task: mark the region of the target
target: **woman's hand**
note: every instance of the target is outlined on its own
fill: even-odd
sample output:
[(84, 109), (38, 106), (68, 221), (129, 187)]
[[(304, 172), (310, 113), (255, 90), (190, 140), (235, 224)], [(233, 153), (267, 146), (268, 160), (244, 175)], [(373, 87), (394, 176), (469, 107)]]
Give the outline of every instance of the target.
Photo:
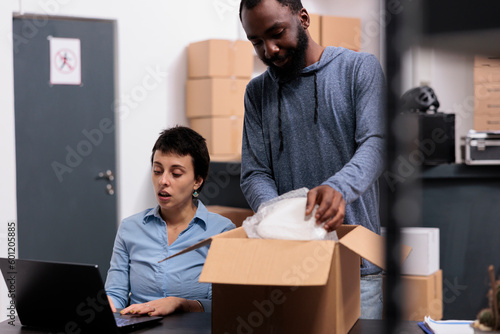
[(151, 316), (164, 316), (170, 314), (174, 312), (187, 312), (204, 311), (198, 302), (194, 300), (188, 300), (184, 298), (174, 297), (168, 297), (160, 299), (154, 300), (146, 303), (138, 304), (133, 304), (124, 309), (119, 313), (124, 314), (139, 314), (137, 315), (147, 314)]
[(110, 307), (112, 311), (112, 312), (116, 312), (116, 309), (112, 300), (109, 296), (107, 296)]

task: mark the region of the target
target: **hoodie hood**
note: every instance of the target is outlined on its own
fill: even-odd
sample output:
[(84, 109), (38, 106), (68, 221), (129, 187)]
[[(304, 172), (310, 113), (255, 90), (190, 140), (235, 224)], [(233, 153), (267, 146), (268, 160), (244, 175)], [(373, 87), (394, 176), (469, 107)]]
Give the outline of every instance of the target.
[[(319, 71), (326, 66), (337, 57), (346, 51), (347, 49), (340, 47), (326, 47), (323, 52), (321, 56), (319, 61), (309, 66), (304, 68), (301, 73), (302, 76), (306, 76), (313, 75), (314, 73)], [(279, 83), (279, 78), (276, 73), (276, 72), (272, 67), (268, 67), (267, 71), (272, 79), (274, 81)]]
[[(338, 56), (347, 50), (343, 48), (333, 47), (326, 47), (323, 52), (321, 56), (319, 61), (309, 66), (304, 68), (301, 72), (301, 77), (314, 76), (314, 96), (315, 100), (314, 119), (314, 123), (317, 124), (318, 118), (318, 105), (319, 107), (318, 99), (317, 78), (317, 74), (321, 69), (325, 67)], [(274, 69), (268, 66), (268, 72), (273, 81), (277, 82), (278, 88), (278, 128), (280, 141), (279, 152), (283, 151), (283, 144), (282, 122), (281, 117), (282, 109), (281, 105), (282, 95), (282, 88), (286, 83), (280, 81)]]

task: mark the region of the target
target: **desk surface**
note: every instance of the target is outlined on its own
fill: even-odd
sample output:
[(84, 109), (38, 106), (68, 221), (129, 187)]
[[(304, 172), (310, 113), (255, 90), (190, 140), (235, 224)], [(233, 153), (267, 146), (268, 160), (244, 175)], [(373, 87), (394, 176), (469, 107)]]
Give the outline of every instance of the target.
[[(130, 333), (137, 334), (143, 333), (154, 334), (164, 333), (175, 334), (211, 334), (211, 313), (188, 313), (186, 314), (176, 314), (165, 317), (156, 327), (140, 329)], [(383, 321), (379, 320), (358, 320), (349, 333), (350, 334), (374, 334), (383, 333)], [(22, 328), (17, 318), (12, 326), (6, 321), (0, 323), (0, 333), (5, 334), (33, 334), (50, 333), (47, 331), (42, 331), (31, 329)], [(423, 332), (418, 326), (416, 322), (406, 322), (402, 324), (401, 333), (412, 334), (422, 334)]]

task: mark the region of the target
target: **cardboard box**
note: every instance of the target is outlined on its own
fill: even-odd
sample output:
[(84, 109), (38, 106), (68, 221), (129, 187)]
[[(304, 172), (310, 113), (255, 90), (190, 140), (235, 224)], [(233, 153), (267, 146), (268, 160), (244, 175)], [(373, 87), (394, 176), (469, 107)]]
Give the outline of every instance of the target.
[(222, 78), (210, 78), (208, 79), (193, 79), (187, 80), (186, 87), (186, 115), (189, 118), (216, 116), (244, 116), (244, 97), (246, 86), (250, 80), (246, 79)]
[(474, 117), (474, 130), (479, 131), (499, 131), (500, 129), (500, 116), (491, 116), (487, 114), (475, 114)]
[(500, 100), (476, 100), (475, 102), (475, 106), (474, 111), (475, 115), (482, 115), (494, 117), (500, 117)]
[(422, 321), (426, 315), (435, 320), (440, 320), (443, 316), (443, 305), (442, 282), (442, 270), (439, 270), (432, 275), (426, 276), (401, 276), (401, 280), (404, 288), (404, 300), (402, 313), (403, 315), (403, 320), (416, 321)]
[(239, 153), (236, 153), (232, 154), (210, 154), (210, 157), (211, 161), (216, 162), (241, 162), (241, 154)]
[(485, 66), (483, 67), (474, 67), (474, 82), (477, 83), (500, 83), (500, 67), (489, 67)]
[(477, 67), (484, 67), (482, 66), (491, 67), (500, 67), (500, 56), (490, 56), (476, 55), (474, 59), (474, 66)]
[(321, 16), (318, 14), (309, 14), (310, 20), (309, 33), (312, 39), (319, 44), (321, 41), (321, 33), (320, 35), (321, 27)]
[(241, 153), (243, 126), (243, 117), (231, 116), (225, 117), (217, 117), (195, 118), (189, 120), (191, 128), (201, 134), (206, 139), (208, 148), (211, 156), (216, 155), (214, 156), (240, 157)]
[(325, 46), (338, 46), (350, 49), (356, 51), (361, 51), (361, 20), (358, 18), (345, 17), (329, 16), (321, 16), (321, 38), (320, 45)]
[(478, 83), (474, 85), (474, 96), (476, 100), (495, 100), (500, 101), (500, 82), (496, 83)]
[(475, 90), (475, 101), (474, 114), (483, 114), (491, 116), (496, 116), (500, 117), (500, 83), (495, 84), (487, 83), (481, 84), (476, 84), (474, 88)]
[(481, 113), (492, 114), (490, 113), (496, 114), (498, 111), (498, 116), (500, 116), (500, 83), (479, 83), (474, 86), (475, 95), (474, 93), (475, 102), (475, 106), (474, 111), (476, 114)]
[(188, 78), (231, 77), (245, 78), (249, 79), (252, 75), (253, 69), (253, 46), (249, 41), (237, 40), (236, 41), (216, 39), (212, 39), (189, 44), (188, 49)]
[[(178, 253), (179, 255), (207, 244), (211, 244), (200, 278), (200, 282), (212, 283), (212, 333), (348, 333), (360, 315), (360, 272), (361, 256), (383, 268), (384, 264), (384, 238), (361, 226), (351, 225), (343, 225), (336, 230), (340, 241), (303, 241), (260, 239), (249, 239), (243, 228), (238, 228), (203, 241)], [(410, 247), (404, 247), (403, 260), (407, 255)]]
[[(401, 270), (401, 275), (416, 275), (427, 276), (434, 273), (440, 269), (440, 243), (439, 228), (409, 227), (400, 229), (401, 237), (401, 243), (405, 245), (410, 246), (412, 250), (408, 257), (402, 265)], [(385, 228), (381, 228), (381, 235), (385, 237), (386, 233)]]
[(253, 215), (255, 213), (250, 209), (240, 208), (224, 206), (212, 205), (207, 206), (208, 211), (219, 214), (229, 219), (238, 227), (242, 226), (243, 221), (247, 218)]

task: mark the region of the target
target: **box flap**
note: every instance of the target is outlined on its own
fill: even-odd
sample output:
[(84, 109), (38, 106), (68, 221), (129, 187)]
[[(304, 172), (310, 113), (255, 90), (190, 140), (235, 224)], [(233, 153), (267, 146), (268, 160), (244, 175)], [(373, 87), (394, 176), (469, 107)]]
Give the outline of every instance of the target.
[[(383, 269), (385, 269), (385, 238), (375, 233), (360, 225), (353, 226), (341, 226), (339, 229), (347, 230), (347, 233), (340, 238), (339, 242), (362, 257)], [(401, 264), (405, 260), (411, 251), (411, 247), (405, 245), (401, 245)], [(344, 233), (340, 232), (339, 236)]]
[(232, 229), (232, 230), (221, 233), (214, 236), (211, 238), (239, 238), (248, 238), (246, 233), (243, 227), (237, 227), (239, 228)]
[(220, 237), (213, 240), (200, 277), (200, 282), (228, 284), (259, 285), (290, 286), (318, 286), (327, 284), (336, 242), (330, 241), (302, 241), (229, 238)]
[(243, 228), (242, 227), (227, 231), (219, 234), (203, 240), (191, 246), (186, 248), (181, 251), (162, 260), (157, 263), (160, 263), (166, 260), (191, 251), (202, 247), (211, 244), (212, 240), (215, 238), (247, 238), (247, 236)]

